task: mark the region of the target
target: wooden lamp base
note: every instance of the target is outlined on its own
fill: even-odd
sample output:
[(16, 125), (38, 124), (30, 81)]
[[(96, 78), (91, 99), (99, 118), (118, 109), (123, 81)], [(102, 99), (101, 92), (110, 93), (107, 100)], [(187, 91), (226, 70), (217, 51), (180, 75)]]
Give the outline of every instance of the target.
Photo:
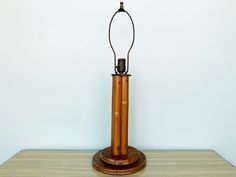
[(127, 155), (123, 156), (113, 156), (112, 153), (111, 147), (106, 148), (97, 152), (93, 157), (93, 167), (97, 170), (104, 173), (114, 175), (125, 175), (129, 174), (134, 173), (142, 169), (146, 166), (146, 158), (144, 154), (133, 147), (129, 146)]
[(112, 125), (111, 142), (111, 146), (97, 152), (93, 157), (92, 163), (94, 168), (99, 171), (107, 174), (118, 175), (122, 175), (134, 173), (142, 169), (146, 166), (146, 158), (144, 154), (140, 151), (135, 148), (128, 145), (128, 95), (129, 75), (125, 74), (115, 74), (111, 76), (113, 81), (112, 94)]

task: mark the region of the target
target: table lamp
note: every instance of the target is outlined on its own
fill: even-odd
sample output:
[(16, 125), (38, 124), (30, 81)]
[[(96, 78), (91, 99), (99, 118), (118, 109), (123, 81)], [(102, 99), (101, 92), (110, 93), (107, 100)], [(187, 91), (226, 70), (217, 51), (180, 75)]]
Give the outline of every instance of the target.
[[(125, 10), (123, 6), (123, 2), (120, 2), (120, 8), (115, 12), (110, 21), (109, 26), (109, 33), (108, 31), (109, 43), (114, 55), (114, 74), (112, 74), (112, 117), (111, 140), (111, 146), (97, 152), (93, 157), (92, 164), (95, 169), (101, 172), (108, 174), (118, 175), (122, 175), (134, 173), (144, 168), (146, 164), (146, 158), (144, 154), (140, 151), (135, 148), (128, 145), (128, 115), (129, 93), (129, 77), (132, 76), (128, 73), (129, 69), (129, 54), (133, 46), (135, 37), (135, 32), (134, 23), (129, 13)], [(127, 53), (127, 58), (117, 58), (116, 53), (113, 47), (111, 40), (111, 30), (112, 22), (114, 18), (118, 13), (125, 13), (129, 18), (132, 24), (133, 37), (131, 45)]]

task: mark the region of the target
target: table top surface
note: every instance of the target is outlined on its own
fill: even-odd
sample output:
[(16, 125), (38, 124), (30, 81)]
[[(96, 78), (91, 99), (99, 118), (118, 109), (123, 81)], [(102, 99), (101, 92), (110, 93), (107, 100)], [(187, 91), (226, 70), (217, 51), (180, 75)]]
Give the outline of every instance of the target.
[[(110, 176), (97, 171), (93, 169), (91, 161), (95, 151), (60, 150), (22, 150), (0, 166), (0, 177), (81, 177), (106, 177)], [(131, 175), (127, 175), (125, 176), (140, 177), (144, 176), (153, 177), (236, 177), (236, 168), (220, 156), (215, 152), (211, 150), (159, 150), (155, 151), (143, 151), (147, 158), (147, 167), (141, 171)]]

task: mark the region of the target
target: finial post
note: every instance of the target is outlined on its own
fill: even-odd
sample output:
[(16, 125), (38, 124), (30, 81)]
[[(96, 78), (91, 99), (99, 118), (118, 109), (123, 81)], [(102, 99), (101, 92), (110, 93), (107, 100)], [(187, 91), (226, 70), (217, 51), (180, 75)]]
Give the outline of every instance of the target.
[(124, 4), (123, 6), (124, 2), (120, 2), (120, 7), (118, 11), (125, 11), (124, 8)]

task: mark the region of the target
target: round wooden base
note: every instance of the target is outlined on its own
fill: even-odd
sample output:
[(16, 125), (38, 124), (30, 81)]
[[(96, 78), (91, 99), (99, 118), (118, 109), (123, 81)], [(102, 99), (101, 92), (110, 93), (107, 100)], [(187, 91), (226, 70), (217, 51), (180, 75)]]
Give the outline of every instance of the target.
[(144, 154), (136, 149), (132, 147), (128, 147), (128, 152), (127, 156), (122, 156), (118, 157), (114, 156), (111, 155), (111, 148), (109, 147), (99, 151), (93, 156), (93, 167), (97, 170), (104, 173), (108, 174), (117, 175), (124, 175), (134, 173), (144, 168), (146, 164), (146, 158)]

